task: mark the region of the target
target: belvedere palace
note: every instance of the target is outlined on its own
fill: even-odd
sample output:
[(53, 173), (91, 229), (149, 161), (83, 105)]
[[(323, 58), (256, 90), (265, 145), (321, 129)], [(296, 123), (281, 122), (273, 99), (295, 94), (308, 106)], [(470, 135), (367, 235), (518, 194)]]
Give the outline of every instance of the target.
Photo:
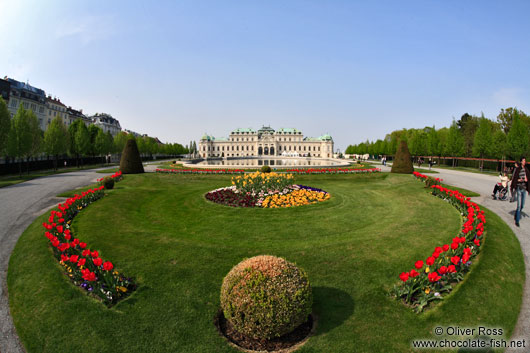
[(302, 132), (296, 129), (290, 128), (281, 128), (276, 131), (269, 126), (264, 126), (256, 131), (252, 129), (237, 129), (231, 132), (228, 138), (218, 138), (205, 134), (201, 139), (199, 143), (199, 154), (203, 158), (243, 157), (264, 156), (304, 157), (333, 158), (333, 140), (330, 135), (325, 134), (317, 138), (311, 137), (303, 137)]

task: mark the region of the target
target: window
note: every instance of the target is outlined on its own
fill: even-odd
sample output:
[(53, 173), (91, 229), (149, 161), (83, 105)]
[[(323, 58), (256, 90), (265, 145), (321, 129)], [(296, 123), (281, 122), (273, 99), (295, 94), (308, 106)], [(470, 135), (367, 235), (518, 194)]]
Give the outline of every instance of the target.
[(28, 102), (24, 102), (23, 105), (25, 109), (28, 109), (29, 107), (29, 103)]
[(17, 105), (17, 100), (15, 99), (14, 98), (11, 102), (11, 106), (14, 107), (18, 106)]

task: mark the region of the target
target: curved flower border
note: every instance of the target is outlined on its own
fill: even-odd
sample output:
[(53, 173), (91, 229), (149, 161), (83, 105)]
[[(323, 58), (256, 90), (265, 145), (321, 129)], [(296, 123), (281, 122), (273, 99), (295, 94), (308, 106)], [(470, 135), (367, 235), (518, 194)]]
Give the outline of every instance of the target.
[(104, 185), (86, 191), (67, 199), (65, 203), (58, 205), (57, 210), (52, 210), (47, 222), (41, 223), (46, 230), (44, 235), (49, 241), (54, 255), (64, 269), (66, 274), (74, 284), (100, 299), (108, 306), (115, 304), (136, 289), (136, 285), (132, 279), (128, 278), (116, 271), (112, 271), (115, 266), (109, 261), (104, 261), (97, 250), (90, 250), (85, 242), (82, 242), (72, 234), (70, 227), (73, 219), (81, 210), (104, 196)]
[[(299, 169), (284, 169), (276, 170), (277, 173), (308, 174), (369, 174), (381, 172), (380, 168), (361, 169), (339, 168), (321, 168), (317, 169), (311, 168), (301, 168)], [(241, 169), (203, 169), (199, 168), (195, 169), (159, 169), (155, 169), (157, 173), (175, 174), (245, 174), (246, 171)]]
[[(438, 185), (431, 185), (432, 194), (443, 199), (448, 202), (460, 211), (464, 221), (461, 231), (453, 238), (452, 243), (435, 247), (433, 253), (424, 260), (415, 261), (414, 268), (407, 272), (402, 272), (399, 276), (401, 283), (394, 286), (393, 294), (415, 308), (416, 312), (420, 312), (431, 302), (443, 299), (443, 295), (451, 292), (455, 284), (463, 280), (465, 275), (469, 270), (472, 263), (480, 251), (484, 236), (486, 220), (483, 212), (476, 204), (456, 190), (452, 190)], [(424, 182), (429, 177), (414, 171), (414, 176)]]

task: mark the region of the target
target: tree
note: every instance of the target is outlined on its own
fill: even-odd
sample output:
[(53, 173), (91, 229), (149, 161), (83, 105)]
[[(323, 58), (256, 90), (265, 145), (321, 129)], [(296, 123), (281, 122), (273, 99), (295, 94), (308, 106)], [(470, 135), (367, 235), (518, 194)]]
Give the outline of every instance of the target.
[(514, 117), (516, 115), (528, 126), (530, 126), (530, 117), (526, 115), (523, 111), (521, 111), (516, 108), (509, 107), (505, 109), (501, 109), (501, 111), (497, 117), (497, 122), (499, 123), (505, 134), (508, 134), (510, 130), (513, 123)]
[(128, 134), (123, 131), (120, 131), (114, 138), (114, 143), (115, 149), (119, 154), (121, 159), (121, 154), (125, 146), (125, 144), (128, 138)]
[[(450, 127), (447, 136), (446, 149), (446, 153), (451, 157), (457, 157), (462, 155), (464, 151), (464, 140), (462, 135), (455, 120), (454, 120)], [(453, 168), (455, 165), (456, 160), (453, 158)]]
[(27, 164), (27, 172), (29, 175), (29, 159), (38, 155), (41, 150), (41, 146), (43, 138), (43, 133), (41, 129), (40, 130), (40, 125), (38, 119), (35, 114), (32, 110), (26, 110), (26, 117), (28, 124), (30, 132), (31, 137), (30, 144), (29, 148), (25, 156)]
[(106, 154), (110, 154), (114, 152), (115, 150), (114, 139), (110, 131), (107, 131), (106, 136)]
[(96, 138), (98, 134), (101, 129), (97, 126), (93, 124), (88, 125), (88, 130), (90, 138), (90, 143), (89, 154), (92, 156), (99, 154), (96, 147)]
[(0, 95), (0, 156), (3, 155), (5, 150), (7, 146), (7, 142), (9, 133), (11, 126), (11, 119), (9, 111), (8, 112), (7, 104)]
[(507, 137), (507, 144), (508, 150), (512, 158), (519, 160), (527, 151), (529, 145), (528, 134), (528, 130), (527, 126), (523, 123), (519, 117), (518, 111), (513, 114), (513, 122)]
[(492, 146), (491, 155), (495, 158), (499, 159), (503, 159), (507, 152), (507, 139), (506, 135), (503, 130), (498, 130), (493, 134), (492, 141)]
[(57, 170), (58, 156), (67, 153), (68, 141), (68, 132), (64, 125), (60, 116), (55, 117), (48, 127), (44, 135), (44, 139), (45, 151), (50, 155), (55, 156), (54, 163), (54, 169)]
[[(491, 124), (489, 120), (482, 116), (479, 120), (479, 124), (477, 129), (475, 133), (473, 147), (472, 151), (474, 156), (478, 157), (483, 158), (490, 155), (492, 151), (492, 146), (493, 140)], [(480, 170), (484, 169), (483, 168), (483, 160), (480, 161)]]
[(427, 146), (428, 154), (432, 156), (440, 156), (441, 152), (439, 135), (434, 126), (428, 131), (427, 136)]
[(90, 136), (89, 130), (81, 120), (77, 120), (82, 123), (78, 125), (77, 130), (74, 137), (75, 141), (75, 144), (78, 155), (85, 156), (89, 154), (91, 149)]
[(99, 129), (98, 133), (95, 140), (95, 150), (97, 155), (102, 155), (106, 156), (107, 155), (111, 152), (112, 148), (112, 144), (107, 135), (107, 134), (102, 131), (104, 130)]
[(18, 109), (17, 112), (11, 121), (11, 126), (8, 137), (7, 146), (7, 154), (11, 157), (18, 158), (19, 162), (19, 175), (21, 178), (22, 170), (22, 159), (30, 153), (33, 144), (32, 129), (29, 122), (27, 112), (21, 104)]
[(472, 155), (472, 151), (474, 140), (475, 131), (477, 130), (478, 126), (478, 118), (467, 113), (465, 113), (457, 123), (463, 138), (464, 143), (464, 147), (463, 154), (469, 157)]

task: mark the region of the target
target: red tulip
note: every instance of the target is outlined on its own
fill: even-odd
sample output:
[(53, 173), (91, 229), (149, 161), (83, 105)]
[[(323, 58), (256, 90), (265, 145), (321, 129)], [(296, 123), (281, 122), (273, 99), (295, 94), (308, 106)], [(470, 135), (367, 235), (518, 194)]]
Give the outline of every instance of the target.
[(471, 256), (467, 253), (464, 253), (462, 257), (462, 261), (463, 263), (467, 263), (470, 257)]
[(430, 282), (436, 282), (442, 277), (440, 276), (439, 276), (437, 272), (432, 272), (428, 274), (428, 278)]
[(98, 257), (99, 258), (94, 258), (93, 261), (94, 265), (99, 267), (99, 265), (100, 267), (102, 263), (102, 259)]
[(82, 252), (82, 256), (86, 257), (90, 255), (90, 251), (91, 250), (87, 249)]
[(80, 259), (79, 259), (77, 264), (78, 266), (79, 267), (84, 266), (86, 262), (86, 259), (82, 258)]
[(447, 267), (445, 266), (441, 266), (438, 270), (438, 272), (442, 275), (446, 273), (447, 271)]
[(431, 256), (432, 257), (428, 257), (426, 260), (427, 265), (431, 266), (432, 265), (434, 264), (435, 260), (435, 258)]
[(455, 273), (456, 271), (456, 269), (454, 265), (449, 265), (447, 268), (447, 272), (451, 273)]
[(69, 261), (70, 259), (70, 262), (76, 263), (78, 260), (79, 256), (77, 255), (71, 255)]
[(95, 273), (88, 271), (87, 273), (83, 274), (83, 279), (87, 281), (95, 281), (96, 278)]
[(409, 278), (409, 274), (406, 272), (402, 272), (399, 277), (403, 282), (406, 282)]
[[(80, 242), (79, 244), (80, 248), (85, 249), (87, 245), (85, 242)], [(85, 256), (87, 255), (82, 255)]]
[(481, 246), (480, 245), (480, 243), (479, 239), (475, 239), (474, 242), (477, 247)]
[(460, 257), (458, 256), (453, 256), (452, 258), (451, 256), (451, 261), (454, 265), (458, 265), (459, 261), (460, 261)]
[(113, 269), (113, 264), (111, 262), (107, 261), (103, 264), (103, 269), (107, 271), (109, 271)]
[(65, 262), (69, 260), (69, 257), (67, 255), (61, 254), (61, 261)]
[(57, 226), (56, 227), (56, 228), (59, 233), (63, 233), (63, 226), (61, 225)]
[(443, 251), (445, 252), (449, 250), (449, 246), (450, 245), (446, 244), (444, 245), (443, 246)]
[(417, 269), (421, 269), (423, 266), (423, 262), (422, 260), (418, 260), (415, 264), (415, 268)]
[(451, 245), (451, 249), (456, 250), (458, 248), (459, 244), (457, 242), (453, 242)]
[(91, 256), (94, 258), (95, 258), (99, 257), (99, 254), (97, 250), (93, 250), (95, 251), (91, 252)]
[(413, 278), (419, 275), (419, 274), (416, 270), (412, 269), (409, 273), (409, 275), (412, 279)]

